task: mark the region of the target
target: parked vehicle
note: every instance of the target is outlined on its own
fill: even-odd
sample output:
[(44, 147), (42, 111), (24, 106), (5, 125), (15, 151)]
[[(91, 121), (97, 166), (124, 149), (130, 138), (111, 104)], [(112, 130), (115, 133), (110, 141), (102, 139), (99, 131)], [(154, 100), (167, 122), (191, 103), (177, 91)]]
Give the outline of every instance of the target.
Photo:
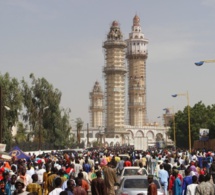
[(124, 168), (120, 176), (120, 181), (125, 177), (123, 176), (128, 176), (143, 175), (148, 175), (148, 173), (146, 169), (145, 168), (141, 168), (142, 170), (140, 173), (140, 167), (136, 166), (132, 166), (130, 167), (124, 167)]
[[(133, 175), (135, 176), (124, 176), (124, 177), (117, 188), (116, 193), (116, 195), (138, 195), (136, 194), (143, 195), (147, 195), (148, 185), (149, 185), (148, 182), (147, 176)], [(156, 184), (157, 188), (157, 195), (164, 195), (164, 191), (158, 179), (154, 178), (154, 183)]]

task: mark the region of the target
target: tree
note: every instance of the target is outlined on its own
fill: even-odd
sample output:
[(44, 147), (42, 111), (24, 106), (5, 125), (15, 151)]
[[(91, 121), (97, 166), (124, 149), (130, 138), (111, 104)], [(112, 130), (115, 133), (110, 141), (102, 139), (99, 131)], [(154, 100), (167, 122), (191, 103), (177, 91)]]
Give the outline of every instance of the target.
[(15, 144), (18, 145), (22, 144), (24, 142), (25, 144), (28, 140), (26, 139), (28, 138), (27, 133), (28, 135), (26, 127), (24, 127), (23, 123), (18, 122), (17, 129), (17, 134), (14, 136)]
[(70, 131), (69, 118), (68, 113), (64, 113), (63, 117), (61, 114), (60, 104), (61, 98), (61, 93), (58, 89), (54, 89), (54, 87), (44, 78), (40, 78), (36, 79), (34, 75), (30, 73), (31, 87), (23, 78), (21, 82), (22, 84), (22, 92), (24, 99), (24, 104), (26, 111), (23, 119), (30, 124), (31, 128), (31, 132), (33, 136), (33, 141), (39, 143), (39, 148), (46, 143), (51, 143), (55, 148), (59, 148), (63, 147), (68, 140)]
[(80, 146), (80, 141), (81, 137), (80, 133), (82, 129), (84, 123), (81, 118), (77, 118), (76, 121), (77, 135), (77, 141)]
[(12, 135), (11, 130), (12, 132), (12, 127), (17, 123), (18, 119), (19, 110), (23, 109), (22, 108), (22, 102), (23, 98), (21, 92), (21, 88), (20, 88), (18, 80), (15, 78), (10, 77), (9, 73), (7, 73), (3, 75), (0, 75), (0, 80), (1, 100), (1, 128), (0, 126), (2, 133), (2, 142), (6, 144), (7, 144), (7, 149), (11, 148), (12, 139)]
[[(191, 141), (193, 145), (194, 140), (198, 140), (199, 138), (199, 132), (200, 128), (205, 128), (210, 130), (209, 137), (211, 139), (215, 138), (215, 105), (209, 106), (206, 107), (201, 101), (190, 108), (190, 112), (191, 132)], [(183, 111), (178, 111), (175, 115), (176, 135), (176, 137), (177, 147), (186, 148), (188, 148), (188, 138), (189, 140), (188, 131), (188, 123), (187, 106), (186, 106)], [(170, 127), (169, 134), (172, 140), (173, 138), (173, 122), (171, 122)]]

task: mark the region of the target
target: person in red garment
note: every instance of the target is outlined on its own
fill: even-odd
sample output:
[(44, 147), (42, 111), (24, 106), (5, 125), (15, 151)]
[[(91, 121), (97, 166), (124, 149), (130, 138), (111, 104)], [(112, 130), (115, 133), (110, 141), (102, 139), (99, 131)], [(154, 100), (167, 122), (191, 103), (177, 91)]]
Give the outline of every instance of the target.
[(125, 162), (124, 163), (124, 167), (127, 167), (132, 166), (131, 161), (130, 162), (129, 157), (127, 157)]
[(157, 187), (155, 183), (153, 181), (153, 175), (148, 175), (148, 181), (149, 185), (148, 188), (147, 195), (157, 195)]

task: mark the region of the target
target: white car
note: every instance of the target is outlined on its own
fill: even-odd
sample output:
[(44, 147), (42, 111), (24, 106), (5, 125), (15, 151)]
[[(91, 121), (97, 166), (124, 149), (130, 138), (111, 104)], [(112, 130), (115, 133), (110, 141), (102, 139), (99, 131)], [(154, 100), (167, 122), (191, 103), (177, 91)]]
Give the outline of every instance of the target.
[[(128, 176), (143, 175), (148, 175), (148, 173), (146, 169), (142, 167), (143, 168), (137, 167), (139, 166), (131, 166), (129, 167), (124, 167), (123, 171), (122, 172), (120, 177), (120, 181), (125, 177), (123, 176)], [(140, 168), (141, 169), (143, 170), (141, 172)]]
[[(135, 176), (125, 176), (117, 188), (116, 195), (147, 195), (148, 185), (149, 187), (147, 176), (143, 176), (137, 175)], [(154, 178), (153, 182), (156, 184), (157, 188), (157, 195), (164, 195), (164, 191), (158, 179)]]

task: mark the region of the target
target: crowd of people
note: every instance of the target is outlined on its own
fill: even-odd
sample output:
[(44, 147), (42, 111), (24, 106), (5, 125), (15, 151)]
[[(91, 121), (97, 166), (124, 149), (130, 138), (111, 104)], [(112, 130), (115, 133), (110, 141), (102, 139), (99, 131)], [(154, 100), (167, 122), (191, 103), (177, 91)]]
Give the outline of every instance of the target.
[[(165, 149), (161, 150), (153, 149), (146, 151), (136, 151), (132, 148), (126, 148), (118, 147), (116, 148), (109, 148), (103, 149), (99, 148), (81, 153), (70, 152), (72, 153), (52, 152), (49, 154), (44, 153), (38, 156), (31, 154), (29, 159), (16, 159), (15, 157), (10, 161), (1, 161), (0, 167), (0, 195), (6, 194), (9, 195), (26, 194), (41, 195), (85, 195), (89, 194), (96, 195), (115, 195), (116, 184), (119, 183), (118, 176), (126, 166), (138, 166), (140, 170), (137, 174), (141, 175), (144, 167), (148, 172), (148, 195), (157, 195), (157, 188), (152, 179), (157, 178), (160, 182), (164, 190), (164, 195), (214, 195), (215, 169), (215, 157), (213, 152), (209, 151), (194, 151), (190, 153), (184, 150), (169, 150)], [(125, 160), (120, 154), (128, 154)]]

